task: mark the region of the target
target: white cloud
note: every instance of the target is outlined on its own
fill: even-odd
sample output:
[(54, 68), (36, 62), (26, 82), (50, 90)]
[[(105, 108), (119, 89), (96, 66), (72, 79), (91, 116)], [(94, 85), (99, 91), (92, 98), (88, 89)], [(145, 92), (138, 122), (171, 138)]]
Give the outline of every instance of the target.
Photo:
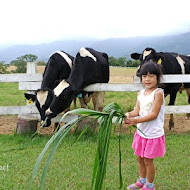
[(75, 38), (81, 36), (101, 38), (138, 36), (151, 35), (164, 35), (168, 33), (183, 32), (187, 32), (190, 28), (189, 5), (189, 0), (181, 0), (180, 3), (176, 3), (170, 0), (161, 0), (157, 1), (147, 0), (129, 0), (98, 0), (94, 1), (88, 0), (35, 0), (31, 1), (25, 0), (7, 0), (0, 3), (1, 9), (0, 15), (1, 21), (1, 27), (0, 44), (9, 43), (39, 43), (49, 41), (53, 41), (64, 37)]

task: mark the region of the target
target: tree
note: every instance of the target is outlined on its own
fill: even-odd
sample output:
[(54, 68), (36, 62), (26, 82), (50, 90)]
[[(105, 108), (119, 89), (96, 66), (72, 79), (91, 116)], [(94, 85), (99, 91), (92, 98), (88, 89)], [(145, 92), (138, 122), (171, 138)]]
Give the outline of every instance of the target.
[(109, 56), (109, 62), (110, 66), (127, 67), (125, 66), (127, 66), (127, 62), (126, 57), (122, 57), (118, 58), (118, 59), (113, 57), (112, 55), (110, 58)]
[(33, 62), (37, 61), (38, 57), (36, 55), (30, 54), (26, 54), (26, 55), (19, 57), (16, 59), (21, 60), (27, 62)]
[(11, 65), (14, 65), (18, 68), (14, 71), (17, 73), (26, 73), (26, 66), (27, 62), (33, 62), (37, 61), (38, 57), (35, 55), (29, 54), (27, 54), (23, 56), (17, 58), (17, 60), (15, 60), (11, 61)]
[(18, 60), (13, 60), (10, 62), (10, 65), (16, 66), (14, 65), (16, 64)]
[(120, 57), (120, 59), (119, 57), (117, 61), (119, 66), (122, 67), (126, 67), (127, 66), (127, 62), (126, 57)]
[(127, 67), (138, 67), (140, 64), (140, 60), (133, 60), (135, 61), (130, 60), (128, 61), (127, 62)]
[(0, 61), (0, 74), (5, 74), (9, 73), (7, 70), (8, 64), (7, 66), (3, 60), (1, 63)]
[(112, 56), (110, 57), (109, 58), (109, 62), (110, 66), (118, 66), (117, 61), (117, 59)]
[(22, 60), (17, 60), (15, 63), (16, 68), (17, 67), (15, 71), (17, 73), (26, 73), (26, 62)]

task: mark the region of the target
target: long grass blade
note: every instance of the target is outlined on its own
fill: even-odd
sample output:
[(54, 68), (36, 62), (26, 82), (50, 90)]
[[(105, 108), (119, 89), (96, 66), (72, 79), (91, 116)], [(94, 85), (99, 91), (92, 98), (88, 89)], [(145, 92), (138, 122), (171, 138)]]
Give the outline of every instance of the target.
[[(96, 156), (94, 164), (93, 176), (91, 184), (91, 189), (93, 189), (94, 184), (95, 180), (97, 182), (99, 179), (100, 171), (100, 167), (101, 163), (99, 163), (103, 160), (101, 160), (102, 150), (103, 152), (102, 148), (103, 142), (105, 137), (104, 136), (105, 132), (103, 126), (105, 126), (107, 121), (108, 116), (103, 116), (105, 117), (101, 117), (99, 125), (99, 130), (98, 145), (97, 149)], [(96, 187), (95, 188), (96, 190)]]
[[(122, 177), (121, 164), (121, 130), (123, 119), (125, 116), (123, 111), (119, 105), (115, 103), (110, 103), (104, 108), (103, 112), (97, 111), (81, 108), (70, 111), (63, 115), (59, 123), (60, 125), (63, 120), (68, 114), (74, 114), (83, 115), (68, 122), (55, 133), (47, 143), (38, 158), (35, 166), (33, 172), (30, 187), (31, 190), (32, 184), (31, 186), (33, 180), (37, 173), (40, 164), (46, 152), (50, 147), (53, 144), (52, 148), (46, 162), (45, 167), (44, 167), (40, 184), (40, 189), (42, 189), (44, 184), (48, 169), (50, 163), (59, 145), (68, 133), (75, 125), (78, 121), (90, 116), (95, 118), (92, 122), (99, 120), (98, 133), (98, 144), (94, 162), (93, 173), (91, 183), (91, 189), (100, 190), (102, 189), (103, 182), (106, 176), (106, 172), (107, 164), (111, 134), (113, 130), (114, 135), (118, 123), (120, 123), (119, 128), (119, 167), (120, 189), (121, 189), (123, 185)], [(85, 126), (85, 127), (77, 140), (84, 134), (85, 130), (90, 126), (91, 122)], [(112, 121), (115, 116), (116, 118), (114, 125), (112, 125)]]
[(120, 189), (122, 189), (123, 185), (122, 175), (121, 164), (121, 129), (123, 120), (120, 124), (119, 129), (119, 173), (120, 185)]
[[(77, 139), (76, 142), (80, 140), (79, 139), (83, 136), (81, 135), (85, 135), (84, 134), (92, 123), (98, 120), (100, 116), (99, 116), (93, 120), (86, 125)], [(83, 118), (86, 118), (88, 116), (83, 116)]]
[(51, 145), (58, 136), (60, 136), (60, 135), (63, 131), (64, 130), (72, 123), (76, 122), (78, 119), (79, 118), (75, 118), (75, 119), (71, 121), (64, 125), (64, 127), (60, 128), (60, 130), (52, 136), (48, 142), (46, 144), (44, 148), (40, 154), (35, 165), (35, 167), (34, 167), (32, 176), (31, 181), (29, 188), (30, 190), (32, 187), (32, 183), (34, 179), (34, 178), (36, 175), (40, 164), (46, 152)]
[(95, 188), (96, 190), (100, 190), (102, 187), (103, 182), (106, 172), (107, 161), (109, 146), (111, 131), (112, 120), (114, 111), (113, 111), (109, 114), (107, 122), (108, 124), (102, 127), (106, 128), (105, 129), (105, 135), (103, 139), (104, 139), (104, 141), (102, 145), (102, 147), (100, 147), (100, 155), (99, 160), (100, 158), (100, 163), (98, 172), (99, 172), (97, 177), (99, 177), (96, 180)]
[(118, 117), (115, 122), (113, 128), (113, 135), (114, 137), (115, 133), (117, 125), (121, 119), (122, 118)]
[(91, 183), (91, 190), (93, 189), (94, 184), (97, 173), (99, 162), (99, 155), (97, 150), (96, 152), (95, 161), (94, 162), (93, 173)]
[(75, 126), (76, 122), (75, 122), (67, 128), (65, 130), (62, 134), (62, 135), (57, 137), (57, 139), (55, 139), (54, 145), (50, 153), (46, 162), (46, 164), (43, 171), (41, 180), (40, 185), (40, 190), (43, 188), (44, 183), (45, 179), (48, 169), (50, 162), (51, 161), (53, 157), (55, 152), (57, 149), (59, 145), (63, 139), (74, 126)]

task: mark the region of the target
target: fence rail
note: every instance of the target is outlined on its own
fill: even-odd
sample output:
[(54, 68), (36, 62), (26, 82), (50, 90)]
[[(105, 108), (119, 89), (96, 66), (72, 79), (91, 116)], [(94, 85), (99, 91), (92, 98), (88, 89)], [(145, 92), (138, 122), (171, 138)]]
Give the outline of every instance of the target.
[[(0, 83), (4, 82), (18, 82), (19, 84), (19, 89), (17, 90), (26, 90), (32, 92), (40, 88), (42, 79), (42, 74), (38, 73), (36, 73), (36, 63), (27, 63), (27, 73), (21, 74), (0, 74)], [(142, 86), (140, 83), (140, 79), (136, 77), (134, 79), (134, 83), (130, 84), (113, 84), (109, 83), (107, 84), (103, 83), (99, 83), (91, 85), (88, 86), (83, 89), (86, 91), (100, 91), (127, 92), (136, 92), (144, 88)], [(1, 106), (0, 109), (0, 115), (17, 114), (30, 114), (35, 115), (39, 117), (38, 111), (36, 107), (33, 105), (27, 105), (25, 106)], [(186, 75), (163, 75), (162, 79), (161, 80), (162, 83), (190, 83), (190, 75), (188, 74)], [(166, 114), (175, 113), (175, 114), (184, 113), (190, 113), (190, 105), (187, 105), (183, 106), (166, 106)], [(59, 119), (61, 118), (56, 117)]]
[(42, 81), (42, 74), (38, 73), (20, 73), (18, 74), (0, 74), (0, 82), (21, 82), (25, 81), (23, 82), (27, 81), (27, 82), (31, 81), (35, 82)]

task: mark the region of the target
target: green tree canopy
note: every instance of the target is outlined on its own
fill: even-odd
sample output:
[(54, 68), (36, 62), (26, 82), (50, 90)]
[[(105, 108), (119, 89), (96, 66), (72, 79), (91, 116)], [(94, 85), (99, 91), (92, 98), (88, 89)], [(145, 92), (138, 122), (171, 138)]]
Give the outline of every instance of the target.
[(12, 62), (9, 64), (14, 65), (18, 68), (14, 71), (17, 73), (26, 73), (26, 66), (27, 62), (33, 62), (37, 61), (38, 57), (35, 55), (29, 54), (27, 54), (23, 56), (17, 58), (17, 60), (10, 61)]
[(9, 73), (7, 70), (8, 65), (4, 63), (6, 62), (3, 61), (1, 62), (0, 63), (0, 74), (5, 74)]
[(138, 67), (140, 64), (140, 60), (136, 60), (132, 61), (133, 60), (128, 60), (127, 63), (127, 67)]
[(119, 66), (124, 67), (128, 66), (127, 65), (127, 62), (126, 57), (120, 57), (119, 59), (118, 57), (118, 61), (117, 59)]
[(26, 54), (26, 55), (19, 57), (16, 59), (21, 60), (27, 62), (33, 62), (37, 61), (38, 57), (36, 55), (30, 54)]
[(126, 67), (138, 67), (140, 65), (140, 61), (138, 60), (133, 60), (135, 61), (129, 60), (127, 60), (126, 57), (115, 58), (112, 56), (110, 57), (109, 58), (109, 62), (110, 66)]

